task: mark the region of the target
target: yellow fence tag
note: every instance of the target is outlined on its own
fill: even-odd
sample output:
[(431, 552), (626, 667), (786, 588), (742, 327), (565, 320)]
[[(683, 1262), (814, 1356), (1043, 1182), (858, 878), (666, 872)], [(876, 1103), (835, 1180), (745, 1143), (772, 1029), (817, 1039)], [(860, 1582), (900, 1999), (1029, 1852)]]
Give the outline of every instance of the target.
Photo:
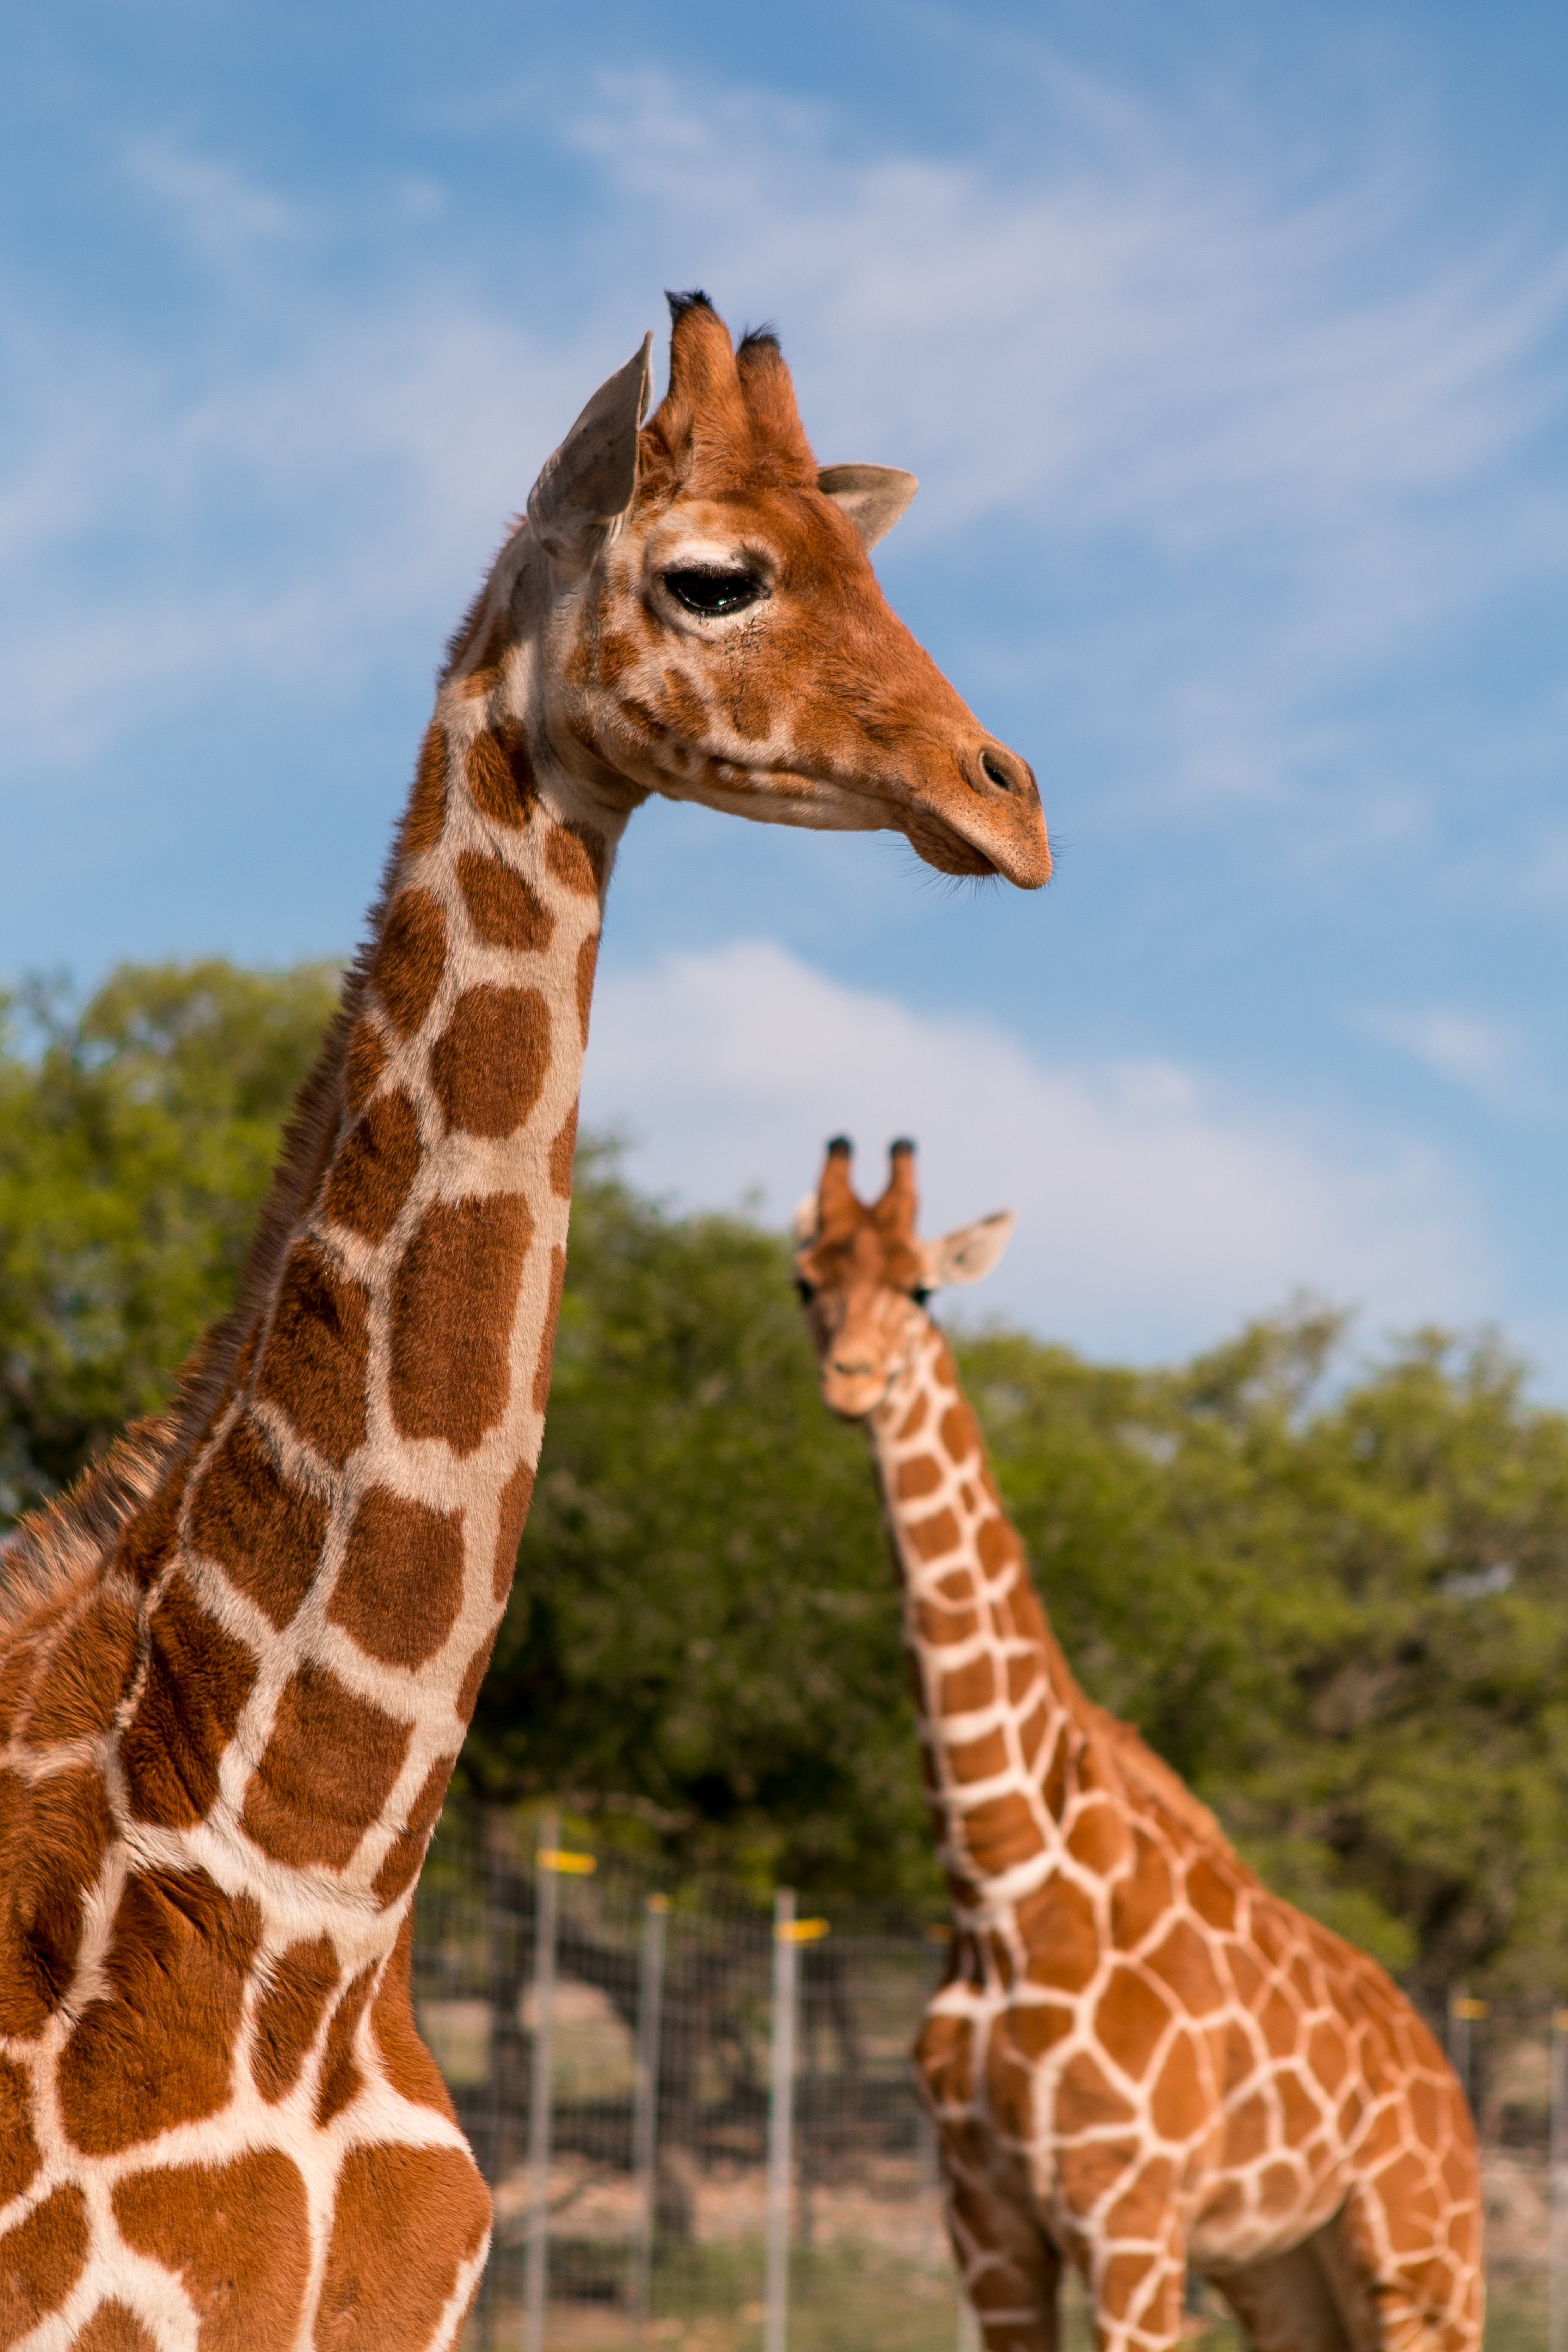
[(540, 1868), (563, 1874), (590, 1875), (596, 1870), (596, 1857), (592, 1854), (559, 1849), (539, 1849), (536, 1853), (536, 1861)]
[(825, 1918), (802, 1918), (791, 1922), (779, 1924), (775, 1928), (775, 1934), (780, 1941), (802, 1944), (816, 1941), (830, 1933), (830, 1923)]

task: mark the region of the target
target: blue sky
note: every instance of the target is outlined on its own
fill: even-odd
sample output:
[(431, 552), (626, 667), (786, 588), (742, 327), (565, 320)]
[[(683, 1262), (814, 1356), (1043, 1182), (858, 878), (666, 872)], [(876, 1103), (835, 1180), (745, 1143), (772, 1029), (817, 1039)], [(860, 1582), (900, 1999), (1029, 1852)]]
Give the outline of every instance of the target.
[(614, 883), (586, 1108), (631, 1139), (630, 1171), (682, 1200), (789, 1207), (828, 1131), (920, 1137), (932, 1224), (1014, 1205), (1014, 1250), (975, 1303), (1105, 1355), (1184, 1351), (1304, 1286), (1363, 1308), (1365, 1329), (1492, 1318), (1568, 1398), (1568, 32), (1546, 5), (1226, 5), (691, 6), (71, 5), (10, 22), (0, 79), (0, 596), (1, 976), (216, 950), (275, 961), (351, 946), (411, 763), (440, 646), (542, 458), (588, 393), (662, 317), (661, 287), (704, 284), (731, 324), (777, 324), (818, 456), (912, 466), (923, 489), (878, 561), (892, 599), (984, 718), (1035, 763), (1060, 861), (1046, 894), (948, 893), (889, 838), (805, 837), (658, 806), (635, 821)]

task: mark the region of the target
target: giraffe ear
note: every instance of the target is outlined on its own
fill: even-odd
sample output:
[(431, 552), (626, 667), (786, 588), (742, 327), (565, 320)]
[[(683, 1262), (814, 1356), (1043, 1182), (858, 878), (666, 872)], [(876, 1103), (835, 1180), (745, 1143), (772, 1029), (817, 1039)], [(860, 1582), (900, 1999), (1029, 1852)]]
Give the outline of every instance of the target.
[(814, 1191), (802, 1196), (795, 1207), (791, 1219), (791, 1234), (797, 1245), (803, 1246), (816, 1238), (818, 1231), (818, 1196)]
[(993, 1270), (1002, 1257), (1015, 1223), (1015, 1213), (1006, 1210), (952, 1231), (936, 1241), (923, 1244), (927, 1285), (932, 1288), (976, 1282)]
[(595, 392), (562, 443), (545, 463), (528, 498), (527, 513), (535, 538), (552, 558), (567, 562), (589, 562), (604, 541), (606, 526), (628, 509), (637, 487), (638, 429), (651, 394), (651, 332), (635, 355)]
[(919, 486), (916, 476), (900, 468), (868, 464), (851, 463), (819, 469), (816, 486), (842, 508), (868, 551), (894, 526), (911, 501)]

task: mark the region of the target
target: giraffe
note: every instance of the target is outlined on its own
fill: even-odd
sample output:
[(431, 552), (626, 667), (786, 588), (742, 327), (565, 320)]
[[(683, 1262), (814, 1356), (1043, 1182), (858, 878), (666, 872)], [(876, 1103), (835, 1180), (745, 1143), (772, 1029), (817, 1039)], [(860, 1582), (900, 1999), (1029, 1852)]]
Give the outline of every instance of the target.
[(1102, 2352), (1165, 2352), (1179, 2341), (1187, 2267), (1215, 2283), (1260, 2352), (1472, 2352), (1480, 2340), (1479, 2190), (1473, 2128), (1459, 2085), (1419, 2016), (1375, 1963), (1267, 1891), (1226, 1841), (1215, 1818), (1142, 1741), (1079, 1690), (1050, 1631), (945, 1341), (924, 1305), (933, 1287), (978, 1279), (999, 1259), (1014, 1221), (1006, 1212), (925, 1244), (917, 1239), (913, 1145), (893, 1144), (889, 1184), (871, 1207), (855, 1196), (848, 1140), (831, 1141), (817, 1191), (797, 1211), (795, 1270), (831, 1410), (866, 1427), (900, 1594), (929, 1802), (955, 1916), (947, 1978), (929, 2005), (914, 2063), (939, 2136), (950, 2238), (989, 2352), (1055, 2352), (1060, 2270), (1070, 2260), (1088, 2283)]
[(673, 297), (668, 390), (647, 425), (651, 339), (594, 396), (546, 465), (449, 650), (379, 900), (316, 1068), (301, 1090), (234, 1310), (200, 1342), (164, 1417), (131, 1429), (95, 1471), (10, 1538), (0, 1588), (0, 2345), (49, 2352), (420, 2352), (454, 2344), (488, 2253), (490, 2201), (415, 2022), (410, 1993), (411, 1895), (505, 1604), (540, 1446), (564, 1264), (578, 1092), (605, 888), (625, 823), (650, 793), (797, 825), (900, 829), (932, 866), (1038, 886), (1050, 864), (1037, 785), (1026, 762), (987, 733), (883, 602), (867, 552), (913, 495), (913, 477), (879, 466), (816, 467), (775, 337), (732, 339), (704, 295)]

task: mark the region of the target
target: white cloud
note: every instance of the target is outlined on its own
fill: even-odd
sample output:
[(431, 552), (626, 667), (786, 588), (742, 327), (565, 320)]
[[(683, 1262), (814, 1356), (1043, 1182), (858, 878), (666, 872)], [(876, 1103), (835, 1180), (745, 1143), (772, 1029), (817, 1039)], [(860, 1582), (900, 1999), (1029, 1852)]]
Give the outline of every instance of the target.
[(134, 144), (126, 159), (126, 173), (131, 184), (165, 206), (187, 245), (210, 262), (231, 266), (252, 248), (281, 239), (303, 226), (300, 213), (271, 190), (256, 184), (228, 161), (199, 155), (163, 141), (147, 140)]
[[(270, 360), (197, 368), (180, 379), (123, 344), (59, 334), (26, 336), (28, 368), (11, 370), (14, 462), (0, 474), (0, 582), (17, 617), (0, 648), (0, 691), (9, 713), (8, 756), (19, 767), (85, 758), (130, 722), (196, 696), (270, 680), (342, 692), (384, 659), (389, 634), (423, 622), (433, 659), (552, 441), (592, 386), (600, 354), (543, 350), (511, 326), (426, 287), (353, 310), (300, 302), (276, 317)], [(25, 339), (15, 320), (5, 336), (15, 349)]]
[(1450, 1006), (1432, 1005), (1415, 1009), (1373, 1008), (1361, 1014), (1358, 1025), (1382, 1042), (1412, 1057), (1436, 1076), (1497, 1106), (1517, 1106), (1527, 1093), (1520, 1040), (1507, 1025)]
[(1394, 1137), (1356, 1143), (1274, 1111), (1231, 1100), (1170, 1062), (1054, 1066), (982, 1022), (927, 1018), (889, 999), (838, 984), (769, 941), (747, 941), (637, 970), (606, 969), (596, 998), (584, 1111), (590, 1127), (622, 1129), (634, 1141), (628, 1170), (638, 1182), (690, 1204), (734, 1205), (754, 1187), (776, 1223), (814, 1180), (825, 1138), (844, 1129), (858, 1139), (863, 1187), (880, 1186), (887, 1141), (907, 1132), (919, 1141), (927, 1232), (1005, 1206), (1017, 1209), (1019, 1224), (1002, 1272), (973, 1300), (1101, 1353), (1170, 1354), (1207, 1341), (1246, 1314), (1272, 1307), (1300, 1285), (1366, 1307), (1377, 1322), (1475, 1317), (1489, 1297), (1489, 1269), (1466, 1202), (1436, 1157)]

